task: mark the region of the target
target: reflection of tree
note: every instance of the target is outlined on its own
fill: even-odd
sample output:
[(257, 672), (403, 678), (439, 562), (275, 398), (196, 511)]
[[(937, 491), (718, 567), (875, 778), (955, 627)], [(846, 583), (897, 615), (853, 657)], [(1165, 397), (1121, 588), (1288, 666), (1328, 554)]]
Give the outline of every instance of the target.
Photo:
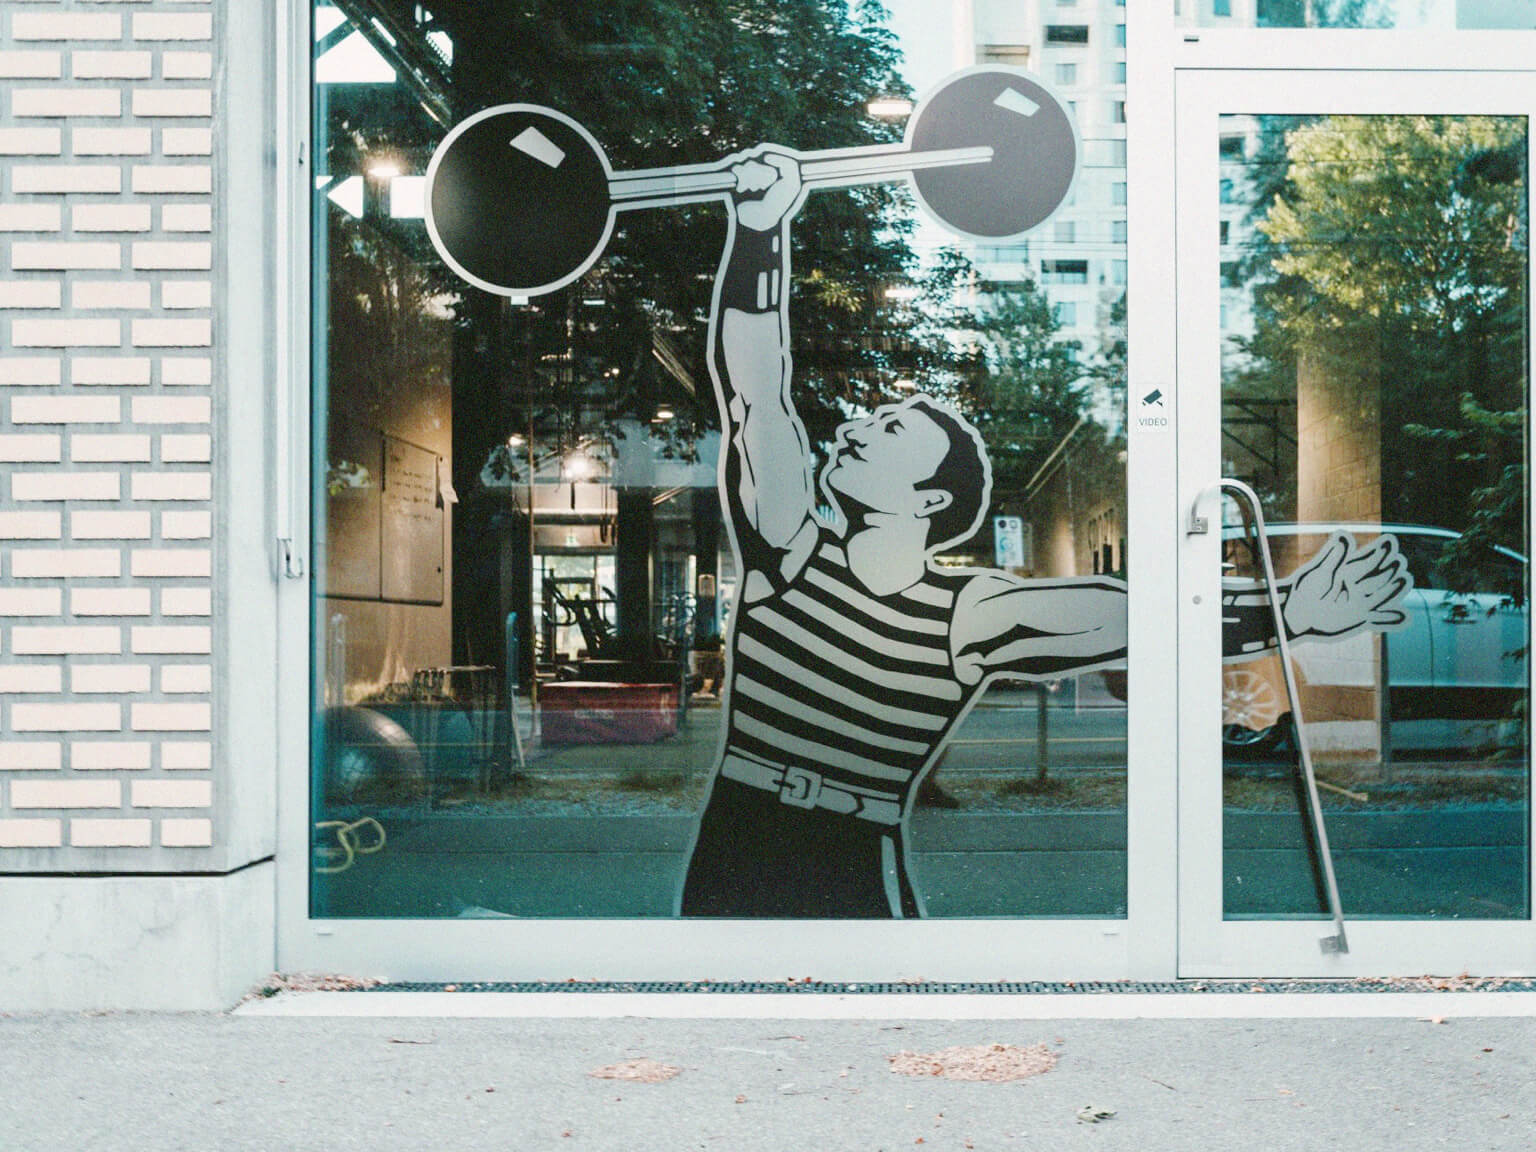
[[(622, 0), (581, 6), (558, 0), (437, 0), (428, 7), (403, 0), (356, 0), (400, 34), (446, 33), (454, 48), (440, 79), (453, 120), (509, 101), (551, 105), (590, 130), (616, 171), (715, 162), (764, 141), (808, 149), (897, 142), (903, 125), (869, 116), (871, 98), (911, 95), (900, 74), (900, 55), (878, 0), (727, 0), (706, 4), (667, 0)], [(487, 587), (509, 579), (487, 542), (502, 540), (507, 556), (527, 546), (527, 521), (512, 500), (524, 450), (507, 451), (509, 436), (531, 436), (540, 454), (611, 441), (626, 429), (649, 426), (664, 455), (690, 456), (703, 432), (719, 424), (705, 360), (706, 320), (726, 225), (721, 205), (619, 213), (611, 243), (589, 273), (564, 291), (517, 303), (453, 283), (452, 411), (454, 485), (462, 500), (454, 516), (456, 636), (484, 634), (476, 650), (499, 651), (500, 616), (486, 606), (483, 621), (466, 619)], [(796, 407), (817, 450), (848, 415), (903, 396), (906, 382), (955, 398), (999, 439), (994, 456), (1023, 477), (1077, 417), (1073, 352), (1055, 345), (1056, 325), (1034, 288), (998, 300), (978, 322), (962, 316), (958, 327), (981, 332), (980, 347), (954, 338), (952, 299), (973, 271), (956, 255), (919, 263), (910, 245), (915, 209), (903, 183), (812, 194), (794, 225), (792, 331)], [(418, 175), (443, 132), (404, 82), (388, 86), (331, 86), (323, 91), (328, 171), (336, 178), (365, 173), (376, 157), (394, 154)], [(417, 256), (428, 283), (447, 281), (418, 221), (369, 220)], [(348, 308), (346, 279), (371, 275), (360, 267), (331, 277), (332, 308)], [(350, 224), (332, 212), (333, 244), (344, 245)], [(505, 594), (500, 612), (520, 602), (522, 590)], [(386, 261), (371, 273), (381, 278), (397, 274)], [(651, 423), (664, 405), (676, 418)]]
[(1087, 399), (1077, 342), (1061, 340), (1051, 302), (1035, 284), (1026, 282), (998, 287), (984, 296), (971, 321), (978, 341), (959, 379), (956, 400), (982, 433), (991, 453), (994, 483), (994, 505), (1000, 510), (1017, 508), (1029, 482), (1050, 453), (1074, 427), (1083, 414)]
[[(904, 94), (897, 52), (878, 3), (825, 0), (687, 5), (667, 0), (576, 6), (537, 0), (511, 5), (462, 2), (432, 5), (454, 41), (455, 115), (514, 99), (547, 104), (570, 114), (594, 133), (617, 170), (715, 161), (766, 140), (806, 149), (893, 141), (901, 126), (871, 119), (865, 105), (878, 94)], [(716, 204), (621, 214), (604, 259), (572, 289), (509, 311), (468, 298), (464, 310), (480, 331), (501, 327), (499, 363), (465, 363), (462, 370), (483, 378), (511, 374), (524, 386), (502, 421), (520, 429), (529, 415), (573, 435), (572, 419), (591, 425), (633, 417), (647, 422), (661, 402), (678, 412), (668, 431), (678, 445), (715, 420), (703, 349), (712, 278), (724, 240), (724, 214)], [(892, 185), (813, 195), (793, 229), (797, 281), (794, 331), (798, 402), (814, 443), (825, 439), (849, 405), (880, 399), (893, 381), (944, 359), (947, 349), (914, 340), (917, 320), (909, 310), (888, 306), (882, 290), (918, 275), (906, 238), (910, 228), (907, 196)]]
[(1527, 221), (1525, 211), (1524, 124), (1515, 118), (1338, 115), (1295, 128), (1284, 136), (1285, 181), (1257, 224), (1275, 280), (1256, 295), (1257, 332), (1249, 347), (1248, 382), (1292, 376), (1297, 357), (1325, 348), (1337, 371), (1348, 372), (1368, 358), (1381, 379), (1382, 516), (1388, 520), (1446, 524), (1465, 533), (1447, 556), (1453, 571), (1471, 569), (1454, 561), (1487, 542), (1524, 548)]
[(1386, 28), (1396, 25), (1397, 0), (1259, 0), (1257, 11), (1257, 24), (1261, 27), (1294, 28)]
[(407, 388), (428, 399), (435, 411), (421, 416), (445, 422), (451, 330), (451, 298), (444, 295), (441, 280), (370, 221), (356, 219), (333, 205), (327, 205), (328, 299), (325, 314), (328, 327), (328, 383), (334, 407), (353, 424), (379, 429), (386, 428), (400, 396)]

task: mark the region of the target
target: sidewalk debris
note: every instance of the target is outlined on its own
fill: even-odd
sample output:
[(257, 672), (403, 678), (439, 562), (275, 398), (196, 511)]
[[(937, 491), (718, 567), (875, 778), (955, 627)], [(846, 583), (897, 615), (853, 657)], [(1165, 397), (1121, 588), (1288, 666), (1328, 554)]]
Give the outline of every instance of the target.
[(1026, 1079), (1050, 1071), (1057, 1064), (1057, 1055), (1043, 1043), (1027, 1047), (999, 1044), (949, 1047), (929, 1054), (904, 1050), (888, 1058), (892, 1072), (910, 1076), (935, 1076), (956, 1080), (1002, 1082)]
[(361, 991), (379, 986), (383, 981), (377, 978), (357, 977), (343, 974), (310, 972), (287, 973), (273, 972), (267, 978), (247, 992), (240, 1002), (270, 998), (284, 992), (295, 993), (352, 991)]
[(595, 1078), (622, 1080), (646, 1083), (656, 1083), (670, 1080), (678, 1075), (682, 1069), (648, 1058), (638, 1058), (594, 1069), (588, 1075)]

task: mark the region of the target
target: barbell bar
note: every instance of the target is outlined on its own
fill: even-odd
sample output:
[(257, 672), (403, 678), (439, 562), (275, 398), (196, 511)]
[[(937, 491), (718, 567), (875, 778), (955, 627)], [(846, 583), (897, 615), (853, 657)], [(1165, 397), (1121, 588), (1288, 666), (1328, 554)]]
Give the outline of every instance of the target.
[[(803, 186), (810, 188), (852, 186), (858, 184), (886, 182), (922, 169), (984, 163), (991, 161), (994, 151), (987, 146), (914, 152), (902, 144), (887, 149), (855, 146), (796, 154)], [(740, 161), (734, 160), (722, 164), (682, 169), (642, 170), (616, 174), (609, 183), (609, 193), (615, 208), (621, 211), (642, 208), (667, 207), (714, 200), (736, 188), (736, 179), (730, 168)]]
[[(434, 152), (426, 174), (426, 224), (431, 241), (450, 268), (469, 283), (503, 296), (533, 296), (561, 289), (586, 272), (605, 250), (618, 212), (683, 205), (727, 198), (735, 189), (739, 155), (712, 163), (614, 173), (597, 139), (570, 116), (540, 105), (510, 104), (484, 109), (455, 126)], [(909, 179), (917, 202), (939, 225), (962, 237), (993, 244), (1011, 241), (1048, 218), (1067, 197), (1078, 167), (1076, 130), (1062, 102), (1032, 74), (1004, 65), (981, 65), (948, 76), (915, 106), (902, 143), (790, 152), (800, 163), (802, 181), (808, 188), (833, 188)]]

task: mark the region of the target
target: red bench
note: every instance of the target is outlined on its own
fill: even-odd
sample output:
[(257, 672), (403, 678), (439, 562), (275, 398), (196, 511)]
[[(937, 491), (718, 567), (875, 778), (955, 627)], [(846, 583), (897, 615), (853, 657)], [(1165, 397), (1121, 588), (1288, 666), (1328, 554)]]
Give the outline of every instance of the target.
[(658, 683), (627, 684), (623, 683), (571, 681), (543, 685), (538, 689), (543, 742), (571, 744), (628, 743), (650, 743), (675, 735), (677, 730), (677, 685)]

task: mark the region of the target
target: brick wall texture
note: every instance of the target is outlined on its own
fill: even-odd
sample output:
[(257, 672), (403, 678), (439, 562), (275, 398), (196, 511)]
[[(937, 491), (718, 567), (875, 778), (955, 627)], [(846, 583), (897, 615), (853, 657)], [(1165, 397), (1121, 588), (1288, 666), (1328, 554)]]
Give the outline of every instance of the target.
[(42, 856), (51, 868), (102, 858), (102, 849), (201, 848), (212, 844), (211, 657), (213, 295), (212, 290), (213, 6), (206, 0), (0, 0), (0, 580), (0, 873)]

